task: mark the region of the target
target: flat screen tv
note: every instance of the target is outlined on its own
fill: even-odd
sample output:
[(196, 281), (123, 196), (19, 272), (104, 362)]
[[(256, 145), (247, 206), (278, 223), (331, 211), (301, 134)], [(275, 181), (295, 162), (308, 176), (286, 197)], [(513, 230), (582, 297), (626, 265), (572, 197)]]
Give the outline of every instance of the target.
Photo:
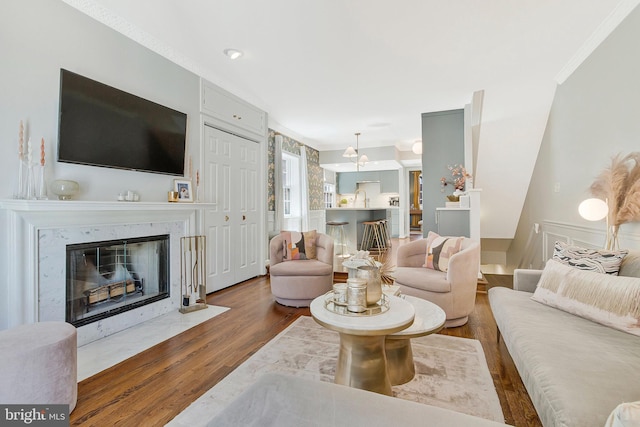
[(63, 162), (182, 176), (184, 172), (187, 115), (183, 113), (158, 104), (66, 70), (61, 69), (58, 145), (58, 161)]

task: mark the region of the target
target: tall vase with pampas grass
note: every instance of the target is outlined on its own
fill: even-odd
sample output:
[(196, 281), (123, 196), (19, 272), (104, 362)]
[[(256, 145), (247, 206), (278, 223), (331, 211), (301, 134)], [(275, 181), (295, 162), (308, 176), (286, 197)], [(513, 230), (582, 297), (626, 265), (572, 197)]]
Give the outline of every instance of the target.
[(599, 175), (590, 188), (593, 195), (606, 201), (608, 205), (606, 249), (618, 249), (618, 233), (621, 223), (640, 221), (640, 152), (633, 152), (623, 157), (620, 153), (613, 157), (610, 165)]

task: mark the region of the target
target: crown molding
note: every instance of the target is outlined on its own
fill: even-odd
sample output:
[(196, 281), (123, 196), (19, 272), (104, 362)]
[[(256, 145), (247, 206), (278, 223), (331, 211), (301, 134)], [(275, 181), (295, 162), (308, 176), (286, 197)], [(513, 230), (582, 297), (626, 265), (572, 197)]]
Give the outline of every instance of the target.
[(622, 0), (616, 7), (604, 20), (584, 43), (555, 77), (556, 84), (562, 85), (573, 73), (617, 27), (629, 14), (634, 9), (640, 4), (640, 0)]
[(65, 3), (99, 22), (169, 60), (199, 76), (205, 75), (201, 66), (184, 55), (177, 50), (150, 34), (93, 0), (61, 0)]

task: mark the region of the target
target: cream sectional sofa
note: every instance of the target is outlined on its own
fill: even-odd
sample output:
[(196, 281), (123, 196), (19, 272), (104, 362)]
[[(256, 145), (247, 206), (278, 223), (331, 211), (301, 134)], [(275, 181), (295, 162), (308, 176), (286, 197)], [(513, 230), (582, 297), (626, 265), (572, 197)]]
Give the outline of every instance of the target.
[[(531, 300), (532, 296), (543, 270), (516, 270), (514, 274), (514, 290), (496, 287), (489, 290), (489, 301), (501, 336), (517, 368), (539, 416), (544, 426), (573, 426), (578, 427), (603, 426), (612, 411), (621, 403), (640, 400), (640, 337), (582, 318)], [(619, 275), (640, 277), (640, 254), (631, 253), (624, 258)]]

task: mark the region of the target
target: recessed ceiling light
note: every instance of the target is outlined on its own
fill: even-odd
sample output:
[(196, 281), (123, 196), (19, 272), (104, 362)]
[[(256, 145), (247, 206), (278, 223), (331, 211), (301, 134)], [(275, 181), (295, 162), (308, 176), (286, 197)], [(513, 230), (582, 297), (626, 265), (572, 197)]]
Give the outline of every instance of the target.
[(228, 48), (223, 51), (226, 56), (233, 60), (240, 58), (243, 54), (243, 52), (239, 50), (235, 49)]

